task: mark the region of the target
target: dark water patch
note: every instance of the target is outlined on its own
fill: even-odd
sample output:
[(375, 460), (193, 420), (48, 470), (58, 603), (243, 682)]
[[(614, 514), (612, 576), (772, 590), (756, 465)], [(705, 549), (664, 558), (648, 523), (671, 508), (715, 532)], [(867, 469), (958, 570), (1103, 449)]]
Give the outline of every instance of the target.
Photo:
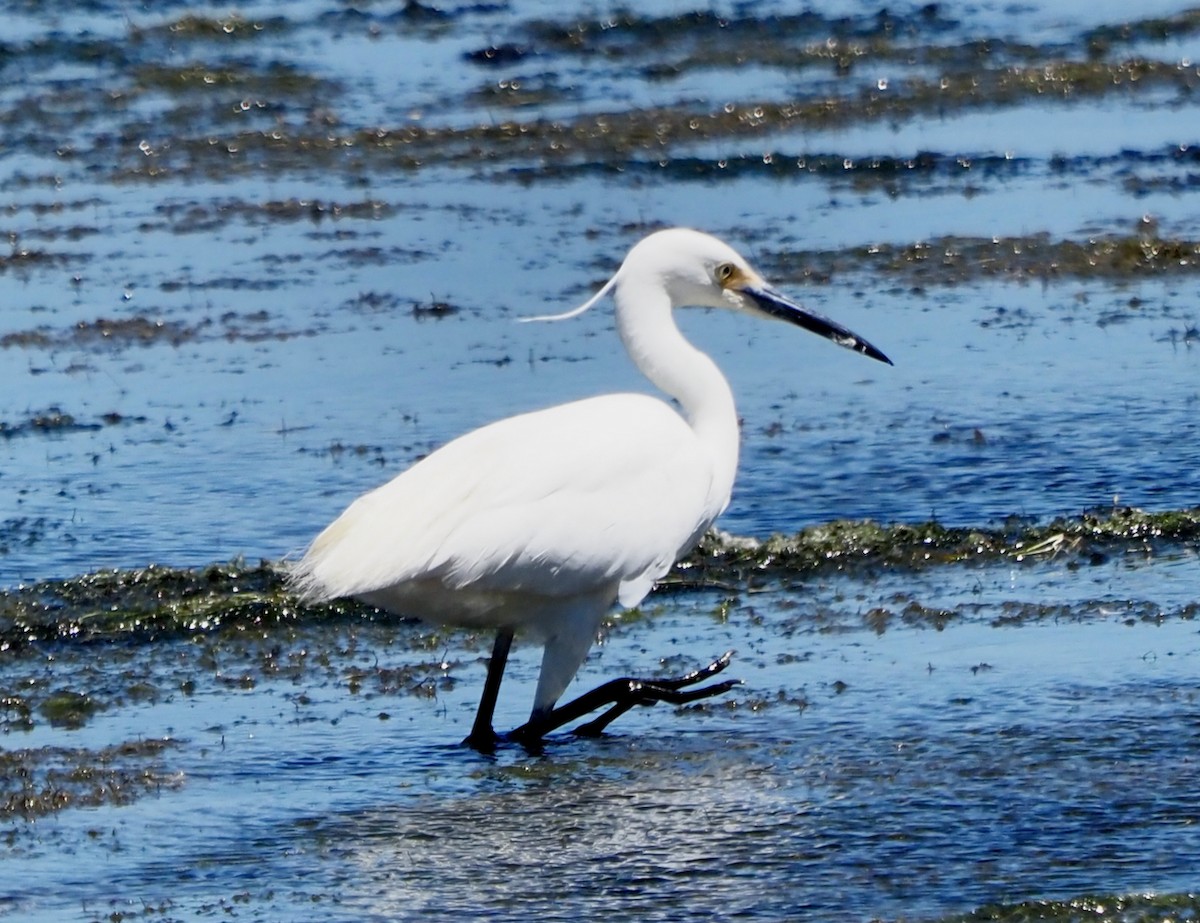
[(91, 211), (104, 204), (104, 200), (97, 196), (92, 196), (84, 198), (68, 200), (55, 200), (20, 202), (9, 202), (3, 206), (4, 215), (15, 216), (27, 211), (32, 216), (39, 219), (54, 216), (59, 216), (69, 213), (87, 210)]
[(881, 243), (818, 253), (793, 250), (778, 256), (765, 255), (761, 261), (775, 276), (796, 281), (815, 277), (825, 282), (841, 274), (883, 274), (913, 286), (957, 285), (995, 278), (1017, 281), (1043, 281), (1092, 279), (1123, 281), (1200, 273), (1200, 241), (1157, 237), (1152, 231), (1145, 234), (1096, 236), (1081, 240), (1056, 239), (1045, 233), (1016, 237), (967, 238), (944, 237), (908, 244)]
[(463, 307), (438, 298), (431, 298), (427, 300), (416, 300), (390, 292), (380, 292), (372, 290), (360, 293), (344, 302), (341, 308), (357, 313), (367, 315), (393, 315), (404, 313), (419, 321), (431, 320), (438, 321), (458, 315), (464, 311)]
[[(676, 155), (640, 160), (631, 158), (618, 166), (603, 160), (547, 165), (537, 168), (513, 167), (507, 175), (519, 181), (529, 181), (541, 175), (564, 179), (592, 174), (612, 174), (614, 169), (623, 175), (653, 177), (679, 182), (714, 182), (753, 177), (791, 181), (801, 175), (813, 175), (861, 191), (879, 188), (899, 191), (919, 185), (950, 184), (972, 179), (1000, 181), (1014, 179), (1038, 168), (1037, 160), (1011, 155), (966, 155), (921, 150), (911, 157), (877, 156), (861, 158), (831, 153), (791, 153), (776, 148), (763, 154), (733, 154), (716, 158)], [(1103, 166), (1085, 157), (1077, 166), (1090, 175)]]
[(238, 96), (219, 95), (220, 100), (231, 102), (230, 114), (246, 113), (254, 109), (271, 108), (270, 100), (279, 100), (294, 95), (310, 98), (320, 89), (331, 95), (335, 87), (301, 70), (295, 65), (276, 62), (264, 65), (260, 62), (247, 62), (241, 67), (228, 62), (216, 66), (198, 63), (175, 66), (148, 64), (132, 69), (130, 76), (139, 89), (156, 89), (171, 93), (188, 94), (192, 93), (219, 94), (224, 90), (233, 89), (240, 91)]
[(39, 712), (52, 726), (73, 729), (81, 727), (89, 721), (91, 717), (104, 707), (104, 703), (86, 693), (82, 693), (69, 689), (57, 689), (50, 692), (40, 703), (38, 707)]
[(362, 292), (346, 301), (342, 304), (343, 309), (368, 314), (385, 313), (389, 314), (394, 312), (403, 301), (399, 296), (390, 292), (383, 292), (370, 291)]
[[(279, 276), (271, 278), (252, 278), (242, 275), (219, 275), (203, 279), (190, 278), (169, 280), (160, 284), (168, 292), (186, 290), (199, 291), (220, 290), (233, 291), (266, 292), (300, 284), (298, 280)], [(276, 254), (262, 257), (262, 262), (267, 265), (277, 265), (298, 262), (300, 257), (281, 257)], [(200, 322), (208, 326), (211, 321)]]
[[(1200, 601), (1174, 604), (1139, 598), (1095, 598), (1048, 601), (1020, 599), (996, 601), (961, 600), (948, 605), (930, 602), (928, 598), (901, 590), (887, 595), (865, 612), (849, 611), (837, 602), (817, 604), (808, 602), (798, 607), (782, 604), (775, 628), (782, 637), (790, 638), (818, 633), (837, 634), (859, 632), (865, 628), (878, 636), (904, 629), (920, 629), (941, 632), (955, 625), (984, 623), (994, 628), (1011, 628), (1041, 624), (1080, 625), (1098, 622), (1116, 622), (1131, 628), (1140, 625), (1156, 626), (1175, 621), (1190, 623), (1200, 620)], [(991, 669), (988, 664), (975, 664), (969, 668), (974, 672)], [(805, 584), (795, 583), (796, 589), (805, 589)], [(772, 588), (764, 586), (759, 592), (769, 592)]]
[[(591, 155), (607, 147), (620, 154), (656, 148), (669, 155), (681, 144), (724, 139), (776, 135), (786, 131), (835, 129), (882, 120), (894, 123), (929, 115), (943, 117), (968, 111), (1017, 105), (1035, 101), (1088, 99), (1123, 91), (1133, 83), (1140, 93), (1167, 87), (1189, 94), (1200, 84), (1200, 68), (1173, 63), (1132, 60), (1112, 64), (1057, 62), (1043, 66), (949, 76), (931, 80), (913, 76), (901, 82), (834, 96), (800, 97), (785, 102), (766, 100), (729, 103), (717, 109), (695, 109), (690, 106), (654, 107), (582, 117), (569, 121), (518, 123), (501, 134), (482, 136), (497, 142), (496, 153), (505, 154), (504, 142), (514, 141), (514, 128), (523, 144), (506, 144), (512, 154), (528, 156), (536, 143), (544, 154), (562, 157)], [(460, 132), (438, 132), (439, 142), (448, 145), (480, 134), (480, 127)]]
[(96, 431), (105, 427), (147, 422), (143, 416), (127, 416), (114, 411), (103, 414), (97, 419), (88, 421), (81, 420), (55, 405), (43, 411), (32, 413), (25, 420), (14, 423), (0, 420), (0, 438), (7, 439), (19, 436), (39, 434), (45, 435)]
[(914, 9), (885, 9), (853, 16), (830, 16), (817, 11), (747, 15), (738, 8), (728, 14), (703, 9), (667, 15), (620, 10), (601, 19), (536, 20), (518, 26), (510, 40), (467, 52), (466, 59), (477, 65), (501, 69), (539, 57), (558, 56), (639, 66), (644, 77), (665, 80), (691, 71), (738, 67), (747, 64), (796, 71), (814, 68), (846, 75), (855, 65), (899, 60), (910, 64), (951, 63), (956, 52), (959, 65), (968, 55), (973, 62), (1012, 60), (1022, 55), (1046, 54), (1046, 47), (1036, 49), (997, 39), (962, 42), (960, 26), (945, 5), (932, 3)]
[(164, 343), (176, 346), (198, 339), (200, 327), (179, 322), (144, 316), (125, 318), (100, 318), (94, 321), (81, 321), (64, 330), (44, 326), (27, 331), (13, 332), (0, 336), (0, 346), (5, 348), (46, 349), (113, 347), (117, 348)]
[(371, 199), (354, 202), (329, 202), (318, 200), (288, 199), (290, 200), (266, 202), (260, 207), (266, 219), (271, 221), (288, 220), (309, 220), (316, 224), (328, 219), (336, 219), (348, 218), (374, 220), (391, 216), (397, 212), (396, 206), (380, 200)]
[(829, 16), (815, 10), (747, 15), (738, 8), (729, 13), (697, 10), (665, 15), (622, 10), (600, 18), (531, 21), (515, 26), (508, 39), (464, 53), (465, 59), (480, 67), (511, 72), (517, 67), (548, 66), (545, 59), (568, 58), (585, 65), (597, 62), (638, 70), (644, 79), (667, 81), (695, 71), (707, 72), (753, 65), (792, 72), (817, 71), (843, 79), (857, 68), (894, 66), (939, 71), (945, 81), (950, 75), (983, 74), (1015, 69), (1028, 64), (1088, 67), (1121, 46), (1170, 41), (1197, 32), (1195, 11), (1101, 26), (1062, 41), (1033, 44), (995, 34), (974, 34), (947, 4), (931, 3), (910, 8), (886, 9), (847, 16)]
[(1180, 328), (1172, 327), (1162, 336), (1161, 340), (1174, 346), (1182, 346), (1190, 348), (1200, 343), (1200, 325), (1194, 323)]
[(1190, 9), (1169, 15), (1130, 20), (1123, 23), (1099, 26), (1084, 33), (1083, 38), (1089, 53), (1096, 56), (1108, 54), (1114, 47), (1145, 42), (1163, 42), (1200, 33), (1200, 10)]
[(52, 521), (43, 516), (18, 516), (0, 520), (0, 555), (7, 555), (18, 549), (27, 549), (36, 547), (49, 537), (56, 543), (73, 544), (75, 540), (65, 529), (65, 523)]
[(1159, 193), (1179, 194), (1193, 192), (1200, 189), (1200, 173), (1189, 173), (1183, 176), (1127, 177), (1124, 181), (1124, 185), (1133, 195), (1143, 196)]
[(352, 267), (373, 266), (391, 266), (400, 261), (413, 258), (413, 254), (405, 248), (397, 246), (344, 246), (328, 250), (317, 255), (315, 259), (341, 263)]
[[(355, 115), (351, 87), (284, 58), (244, 54), (249, 44), (275, 49), (284, 35), (312, 27), (302, 18), (187, 17), (94, 41), (112, 48), (82, 59), (103, 62), (110, 100), (97, 106), (97, 89), (71, 84), (40, 87), (10, 114), (11, 128), (39, 138), (56, 122), (71, 130), (72, 142), (57, 144), (71, 159), (122, 164), (118, 176), (145, 178), (220, 176), (270, 169), (357, 174), (459, 164), (483, 169), (543, 163), (550, 170), (585, 162), (632, 169), (651, 155), (687, 159), (689, 146), (807, 131), (957, 114), (1055, 100), (1068, 102), (1120, 94), (1159, 105), (1190, 98), (1200, 80), (1191, 64), (1138, 57), (1110, 60), (1097, 53), (1098, 33), (1083, 33), (1070, 44), (1023, 45), (1007, 39), (966, 34), (940, 4), (909, 11), (883, 11), (856, 17), (827, 17), (811, 12), (758, 17), (695, 12), (661, 17), (623, 11), (603, 21), (531, 22), (518, 27), (520, 38), (468, 53), (469, 59), (495, 68), (521, 69), (538, 60), (541, 73), (511, 73), (465, 92), (456, 108), (519, 107), (536, 112), (533, 119), (450, 126), (421, 122), (373, 124)], [(638, 105), (619, 111), (550, 116), (546, 111), (596, 94), (595, 81), (566, 80), (553, 69), (564, 56), (584, 65), (591, 59), (622, 69), (619, 81), (651, 84), (692, 72), (720, 72), (752, 61), (759, 66), (827, 72), (829, 78), (792, 87), (788, 100), (734, 91), (733, 100), (713, 109), (687, 101)], [(1112, 27), (1145, 43), (1171, 29), (1187, 35), (1191, 20), (1186, 13), (1172, 20)], [(487, 10), (441, 11), (446, 30)], [(94, 130), (100, 111), (124, 120), (120, 132)], [(165, 108), (150, 121), (140, 115), (145, 99), (165, 97)], [(883, 65), (893, 76), (857, 80), (855, 68)], [(358, 12), (352, 33), (379, 27), (375, 14)], [(81, 51), (58, 51), (68, 60), (80, 60)], [(192, 60), (177, 64), (181, 42)], [(31, 47), (17, 47), (18, 59), (36, 53)]]
[[(1120, 94), (1163, 104), (1171, 94), (1185, 102), (1200, 83), (1195, 65), (1136, 57), (1110, 61), (1097, 53), (1100, 32), (1081, 34), (1073, 45), (1025, 45), (989, 36), (964, 36), (948, 8), (932, 4), (910, 11), (882, 11), (857, 17), (828, 17), (815, 13), (724, 16), (707, 11), (657, 17), (623, 11), (603, 21), (531, 22), (519, 27), (521, 38), (469, 53), (470, 60), (510, 69), (544, 57), (592, 57), (621, 66), (621, 80), (630, 80), (629, 61), (641, 65), (632, 78), (651, 83), (684, 73), (739, 67), (751, 58), (761, 66), (828, 70), (829, 80), (798, 86), (785, 101), (736, 92), (735, 100), (713, 109), (690, 102), (635, 106), (625, 110), (451, 127), (418, 122), (366, 124), (354, 115), (348, 87), (297, 63), (263, 54), (245, 56), (248, 45), (275, 49), (285, 35), (311, 27), (302, 19), (185, 16), (169, 23), (128, 27), (127, 34), (91, 38), (89, 48), (15, 45), (10, 50), (18, 65), (47, 57), (89, 63), (104, 73), (100, 86), (68, 82), (37, 85), (6, 117), (12, 133), (46, 141), (57, 124), (69, 138), (54, 144), (66, 161), (120, 164), (115, 178), (221, 177), (264, 170), (359, 174), (457, 164), (487, 169), (545, 162), (547, 170), (580, 163), (606, 164), (609, 169), (633, 168), (650, 154), (685, 159), (692, 144), (764, 137), (887, 121), (891, 123), (1056, 100), (1067, 102)], [(477, 106), (472, 99), (543, 112), (579, 93), (594, 94), (590, 81), (568, 81), (546, 73), (507, 77), (467, 92), (457, 107)], [(1190, 13), (1171, 19), (1113, 26), (1111, 32), (1144, 41), (1191, 30)], [(888, 63), (896, 76), (856, 80), (850, 73), (862, 63)], [(438, 11), (449, 29), (461, 24), (463, 16), (490, 13), (473, 8)], [(165, 108), (149, 120), (140, 113), (147, 98), (165, 97)], [(374, 13), (355, 13), (368, 19), (355, 28), (370, 31)], [(121, 125), (98, 128), (100, 115)], [(177, 63), (181, 45), (193, 60)], [(412, 18), (412, 4), (396, 16)]]
[(223, 43), (249, 40), (261, 37), (276, 37), (295, 28), (294, 20), (283, 16), (277, 16), (248, 19), (240, 13), (234, 12), (222, 17), (188, 13), (168, 22), (147, 26), (131, 25), (129, 37), (136, 42), (175, 42), (181, 40), (215, 40)]
[[(392, 292), (381, 292), (372, 290), (361, 292), (343, 302), (342, 309), (368, 315), (397, 313), (403, 306), (407, 306), (408, 302), (400, 296)], [(418, 306), (414, 304), (410, 306), (415, 315)]]
[[(165, 756), (180, 744), (170, 739), (132, 741), (96, 749), (53, 746), (36, 748), (0, 749), (0, 822), (6, 825), (14, 820), (32, 820), (71, 808), (129, 804), (138, 798), (178, 787), (182, 782), (181, 777), (166, 766)], [(7, 846), (23, 833), (22, 828), (9, 828)]]
[[(253, 23), (236, 16), (218, 19), (189, 16), (174, 23), (144, 28), (130, 24), (125, 34), (84, 34), (84, 38), (60, 32), (46, 38), (9, 46), (7, 60), (10, 69), (38, 73), (63, 62), (93, 68), (93, 79), (30, 80), (17, 103), (6, 107), (0, 125), (25, 147), (55, 151), (63, 164), (94, 163), (104, 150), (124, 151), (148, 158), (171, 146), (171, 133), (179, 128), (216, 130), (219, 126), (246, 126), (252, 119), (267, 127), (283, 113), (299, 108), (307, 115), (336, 99), (341, 89), (336, 81), (309, 73), (302, 65), (265, 54), (237, 57), (248, 50), (242, 38), (275, 41), (293, 25), (285, 16)], [(152, 119), (143, 116), (148, 104), (157, 109)], [(197, 52), (194, 60), (178, 63), (190, 51)]]
[[(274, 317), (265, 310), (247, 312), (226, 312), (215, 318), (207, 317), (192, 323), (142, 315), (125, 318), (101, 318), (94, 321), (81, 321), (65, 329), (46, 326), (0, 335), (0, 348), (58, 350), (67, 349), (102, 350), (121, 350), (136, 346), (146, 347), (163, 344), (175, 347), (204, 340), (221, 339), (228, 341), (255, 342), (266, 340), (284, 340), (299, 336), (312, 335), (312, 330), (299, 330), (272, 325)], [(250, 280), (226, 279), (184, 283), (164, 283), (164, 290), (222, 288), (259, 290), (263, 287)], [(4, 432), (1, 422), (0, 433)]]
[(397, 208), (386, 202), (373, 199), (345, 202), (293, 198), (285, 200), (270, 200), (263, 202), (232, 200), (221, 202), (192, 201), (157, 205), (155, 211), (166, 219), (164, 223), (148, 222), (139, 227), (146, 231), (164, 229), (176, 234), (208, 234), (224, 228), (236, 221), (252, 226), (266, 226), (271, 224), (304, 221), (319, 225), (327, 221), (337, 222), (344, 219), (377, 220), (395, 215)]
[(419, 320), (431, 319), (440, 320), (457, 314), (463, 309), (459, 306), (437, 298), (422, 302), (414, 302), (411, 307), (411, 314)]
[(16, 276), (33, 269), (58, 268), (83, 258), (78, 254), (61, 253), (52, 251), (27, 248), (19, 245), (19, 236), (11, 238), (14, 245), (11, 254), (0, 254), (0, 274), (11, 272)]
[(131, 61), (128, 46), (91, 32), (56, 29), (25, 42), (9, 41), (0, 45), (4, 53), (3, 64), (7, 69), (18, 70), (54, 64), (65, 60), (74, 61), (94, 67), (116, 69), (128, 65)]
[(535, 167), (513, 166), (503, 176), (524, 183), (546, 178), (571, 179), (593, 175), (653, 178), (678, 183), (712, 183), (751, 178), (789, 182), (805, 176), (819, 177), (835, 188), (861, 193), (880, 191), (894, 197), (908, 194), (942, 191), (969, 194), (1036, 174), (1083, 183), (1113, 182), (1139, 198), (1158, 192), (1187, 192), (1200, 187), (1200, 146), (1185, 142), (1151, 150), (1127, 148), (1116, 154), (1055, 155), (1048, 160), (1008, 152), (1000, 154), (920, 150), (909, 156), (854, 156), (832, 152), (794, 150), (780, 143), (763, 153), (698, 156), (677, 152), (642, 158), (630, 157), (617, 166), (607, 159), (546, 163)]
[(50, 242), (62, 240), (75, 242), (104, 233), (98, 226), (76, 224), (62, 227), (25, 229), (21, 234), (24, 240), (35, 239)]
[(358, 444), (348, 445), (339, 441), (334, 441), (326, 447), (316, 449), (302, 448), (298, 451), (317, 457), (325, 457), (335, 460), (350, 458), (365, 460), (374, 465), (386, 466), (387, 460), (382, 447), (377, 445)]
[[(317, 330), (312, 327), (302, 329), (280, 326), (275, 323), (276, 317), (267, 311), (261, 309), (250, 312), (227, 311), (217, 318), (218, 326), (211, 335), (229, 342), (241, 342), (254, 343), (266, 341), (282, 342), (296, 337), (316, 335)], [(248, 285), (252, 290), (259, 290), (252, 285)]]
[(786, 132), (825, 130), (879, 121), (901, 122), (928, 115), (944, 117), (956, 113), (1056, 99), (1070, 101), (1124, 91), (1130, 83), (1142, 94), (1168, 86), (1187, 93), (1200, 86), (1200, 67), (1131, 60), (1120, 64), (1066, 64), (930, 81), (911, 77), (903, 86), (866, 90), (844, 96), (772, 101), (727, 103), (718, 109), (697, 108), (692, 104), (640, 108), (556, 119), (509, 120), (460, 128), (417, 124), (349, 130), (337, 126), (317, 134), (303, 124), (284, 124), (263, 130), (222, 132), (215, 137), (176, 137), (169, 149), (155, 150), (140, 161), (126, 162), (122, 172), (127, 178), (161, 178), (181, 173), (224, 175), (264, 169), (329, 168), (350, 163), (358, 170), (415, 170), (429, 164), (489, 168), (518, 165), (523, 161), (547, 161), (550, 170), (562, 164), (603, 163), (616, 170), (653, 152), (662, 159), (682, 156), (689, 145), (771, 136), (773, 145)]

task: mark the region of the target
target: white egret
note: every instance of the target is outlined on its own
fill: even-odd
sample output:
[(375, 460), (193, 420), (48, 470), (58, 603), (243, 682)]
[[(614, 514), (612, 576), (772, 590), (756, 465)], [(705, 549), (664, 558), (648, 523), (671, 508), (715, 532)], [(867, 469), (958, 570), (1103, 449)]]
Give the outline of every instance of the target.
[(594, 397), (500, 420), (451, 441), (382, 486), (358, 498), (316, 538), (291, 573), (293, 584), (309, 601), (354, 596), (383, 609), (440, 624), (497, 631), (481, 702), (467, 744), (485, 750), (494, 746), (493, 713), (510, 646), (517, 630), (545, 647), (530, 720), (511, 734), (526, 744), (602, 706), (612, 707), (576, 733), (599, 733), (613, 718), (636, 705), (690, 701), (728, 690), (731, 680), (689, 689), (725, 668), (729, 654), (693, 674), (669, 680), (616, 679), (558, 708), (556, 704), (584, 660), (605, 614), (615, 605), (634, 607), (711, 526), (729, 502), (738, 459), (739, 431), (732, 390), (714, 362), (685, 339), (674, 322), (673, 308), (688, 306), (720, 307), (788, 321), (890, 365), (885, 354), (845, 327), (795, 304), (773, 289), (729, 245), (699, 231), (676, 228), (651, 234), (634, 246), (610, 281), (580, 308), (546, 320), (577, 316), (611, 292), (619, 337), (640, 371), (680, 407), (643, 394), (623, 393)]

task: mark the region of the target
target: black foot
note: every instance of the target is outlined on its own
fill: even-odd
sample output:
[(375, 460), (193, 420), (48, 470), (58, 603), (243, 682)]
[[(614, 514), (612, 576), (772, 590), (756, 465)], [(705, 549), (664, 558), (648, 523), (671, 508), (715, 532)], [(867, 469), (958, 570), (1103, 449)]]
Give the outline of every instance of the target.
[(485, 731), (474, 729), (462, 742), (462, 746), (468, 747), (482, 754), (489, 755), (495, 753), (497, 747), (498, 737), (490, 728)]
[(717, 675), (729, 665), (733, 652), (729, 651), (707, 666), (677, 678), (657, 679), (639, 679), (627, 677), (609, 681), (548, 713), (515, 729), (509, 737), (527, 746), (538, 741), (546, 734), (601, 708), (609, 706), (603, 714), (575, 729), (574, 733), (581, 736), (599, 736), (613, 720), (636, 706), (651, 706), (659, 702), (680, 705), (721, 694), (740, 684), (741, 680), (727, 680), (694, 689), (687, 688)]

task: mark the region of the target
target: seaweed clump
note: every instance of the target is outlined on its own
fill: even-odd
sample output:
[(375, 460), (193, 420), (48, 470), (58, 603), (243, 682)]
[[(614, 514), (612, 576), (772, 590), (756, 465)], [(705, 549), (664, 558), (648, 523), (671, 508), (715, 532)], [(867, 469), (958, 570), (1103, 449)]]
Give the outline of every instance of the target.
[(105, 642), (148, 643), (215, 632), (220, 629), (264, 631), (308, 618), (360, 617), (379, 614), (374, 609), (345, 600), (313, 607), (302, 607), (287, 589), (283, 570), (265, 561), (254, 567), (237, 562), (196, 569), (172, 568), (152, 565), (138, 570), (106, 570), (67, 579), (42, 582), (0, 593), (0, 653), (30, 645), (60, 642), (89, 643)]
[(30, 820), (72, 807), (126, 804), (147, 793), (180, 785), (182, 777), (164, 768), (162, 756), (177, 743), (169, 738), (126, 742), (96, 750), (84, 748), (46, 747), (31, 749), (0, 750), (0, 821), (12, 818)]
[(1160, 543), (1200, 542), (1200, 508), (1158, 512), (1119, 507), (1108, 510), (1087, 512), (1076, 518), (1059, 518), (1041, 525), (1015, 520), (990, 528), (948, 526), (937, 522), (887, 525), (868, 520), (841, 520), (811, 526), (791, 536), (776, 535), (763, 542), (732, 537), (715, 532), (708, 534), (694, 553), (679, 563), (669, 584), (679, 586), (744, 582), (753, 575), (780, 575), (828, 569), (847, 570), (858, 568), (918, 568), (968, 561), (984, 561), (1006, 558), (1020, 563), (1054, 556), (1069, 556), (1071, 564), (1099, 563), (1118, 550), (1153, 554)]
[[(764, 541), (710, 532), (695, 551), (681, 560), (663, 583), (669, 589), (713, 585), (744, 585), (761, 576), (785, 576), (827, 570), (922, 568), (968, 561), (1012, 560), (1019, 563), (1059, 556), (1075, 567), (1101, 562), (1116, 553), (1152, 554), (1165, 545), (1200, 542), (1200, 508), (1154, 512), (1134, 508), (1118, 507), (1038, 524), (1015, 519), (992, 527), (955, 527), (936, 522), (883, 524), (868, 520), (841, 520), (813, 525), (792, 535), (776, 535)], [(265, 560), (254, 566), (237, 561), (194, 569), (151, 566), (136, 570), (109, 570), (0, 591), (0, 654), (33, 645), (106, 642), (147, 643), (227, 631), (262, 635), (315, 623), (397, 623), (410, 621), (352, 600), (337, 600), (316, 605), (303, 604), (288, 588), (283, 567)]]
[(1036, 900), (1004, 905), (986, 905), (966, 915), (954, 918), (960, 923), (983, 923), (988, 920), (997, 923), (1016, 923), (1020, 921), (1037, 920), (1046, 923), (1089, 923), (1093, 921), (1113, 921), (1117, 923), (1157, 923), (1168, 920), (1193, 920), (1200, 917), (1200, 895), (1193, 893), (1174, 893), (1160, 894), (1147, 893), (1124, 895), (1091, 895), (1062, 900)]

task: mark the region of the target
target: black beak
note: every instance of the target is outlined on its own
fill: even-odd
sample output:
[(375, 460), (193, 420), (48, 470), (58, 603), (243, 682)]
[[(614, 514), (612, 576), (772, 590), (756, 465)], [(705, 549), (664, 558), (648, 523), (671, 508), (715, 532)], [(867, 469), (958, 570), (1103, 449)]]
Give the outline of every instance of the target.
[(740, 290), (753, 301), (760, 310), (772, 317), (789, 322), (831, 340), (837, 344), (892, 366), (891, 360), (880, 350), (860, 336), (825, 316), (801, 307), (773, 289), (762, 287), (745, 287)]

